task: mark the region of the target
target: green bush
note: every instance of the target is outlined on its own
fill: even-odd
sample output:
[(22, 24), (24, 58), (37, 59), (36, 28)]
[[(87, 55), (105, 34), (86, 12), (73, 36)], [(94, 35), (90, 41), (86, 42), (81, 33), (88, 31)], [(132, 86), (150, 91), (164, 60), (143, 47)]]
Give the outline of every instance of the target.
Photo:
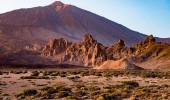
[(57, 73), (51, 73), (50, 76), (58, 76), (60, 74), (56, 72)]
[(88, 93), (82, 90), (79, 90), (74, 93), (78, 96), (84, 96)]
[(31, 75), (32, 76), (39, 76), (39, 72), (37, 71), (33, 71)]
[(133, 81), (127, 81), (123, 82), (123, 84), (124, 86), (129, 88), (138, 87), (139, 85), (137, 82)]
[(89, 90), (94, 91), (100, 90), (100, 87), (96, 86), (90, 86)]
[(24, 79), (49, 79), (49, 77), (45, 76), (22, 76), (19, 78)]
[(116, 95), (112, 93), (104, 93), (100, 94), (95, 97), (96, 99), (97, 100), (116, 100)]
[(83, 76), (81, 77), (85, 76), (89, 76), (89, 71), (84, 71), (80, 73), (80, 76)]
[(76, 78), (74, 77), (66, 77), (70, 80), (74, 80)]
[(59, 91), (56, 95), (57, 98), (61, 98), (69, 96), (69, 93), (66, 91)]
[(79, 90), (81, 87), (85, 87), (85, 85), (83, 83), (80, 83), (75, 85)]
[(25, 96), (33, 96), (37, 94), (38, 93), (37, 90), (33, 89), (26, 89), (24, 90), (19, 94), (15, 96), (18, 96), (16, 97)]
[(77, 98), (73, 96), (68, 96), (66, 97), (65, 97), (61, 100), (77, 100)]

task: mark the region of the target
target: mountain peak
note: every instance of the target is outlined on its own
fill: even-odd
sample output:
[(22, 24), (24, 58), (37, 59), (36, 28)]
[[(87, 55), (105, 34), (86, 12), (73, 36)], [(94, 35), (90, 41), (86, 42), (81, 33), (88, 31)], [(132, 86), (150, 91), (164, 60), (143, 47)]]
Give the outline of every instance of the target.
[(94, 40), (92, 36), (90, 34), (86, 34), (84, 37), (83, 42), (93, 43), (97, 40)]
[(118, 45), (125, 46), (124, 41), (120, 39), (119, 39), (117, 43)]
[(153, 35), (149, 35), (151, 36), (148, 36), (145, 40), (146, 43), (155, 42), (155, 37), (154, 39)]
[(54, 2), (50, 5), (57, 6), (63, 6), (65, 4), (60, 1), (56, 1)]

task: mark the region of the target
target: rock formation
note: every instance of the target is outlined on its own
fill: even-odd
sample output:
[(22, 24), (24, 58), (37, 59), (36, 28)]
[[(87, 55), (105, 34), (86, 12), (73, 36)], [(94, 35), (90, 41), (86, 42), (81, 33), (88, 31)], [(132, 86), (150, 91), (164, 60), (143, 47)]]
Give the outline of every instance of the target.
[(101, 63), (107, 59), (105, 52), (105, 47), (101, 44), (96, 42), (98, 41), (94, 40), (90, 34), (87, 34), (83, 39), (83, 41), (79, 43), (74, 43), (67, 48), (65, 54), (63, 58), (64, 61), (68, 61), (68, 60), (73, 63), (73, 62), (77, 63), (82, 64), (85, 66), (93, 66), (101, 64)]
[(72, 44), (66, 40), (67, 39), (61, 38), (59, 39), (50, 40), (50, 42), (46, 45), (45, 46), (42, 51), (42, 55), (49, 56), (53, 56), (59, 54), (63, 52), (65, 52), (66, 48)]
[(140, 70), (144, 68), (139, 67), (134, 64), (130, 63), (127, 59), (123, 58), (119, 60), (114, 61), (116, 60), (108, 60), (104, 62), (103, 63), (103, 64), (98, 67), (93, 68), (95, 69), (121, 69), (136, 70)]
[[(121, 66), (126, 66), (129, 68), (128, 66), (132, 66), (132, 68), (134, 68), (132, 63), (139, 65), (148, 63), (149, 61), (154, 59), (156, 61), (160, 60), (161, 58), (162, 66), (166, 60), (166, 62), (170, 61), (170, 55), (169, 50), (170, 52), (170, 46), (169, 44), (156, 42), (152, 35), (147, 37), (144, 41), (137, 44), (131, 47), (127, 47), (124, 42), (123, 40), (118, 40), (118, 42), (110, 47), (106, 47), (96, 41), (90, 34), (86, 34), (81, 42), (73, 43), (69, 43), (66, 39), (60, 38), (62, 39), (56, 39), (51, 41), (44, 47), (42, 51), (42, 55), (49, 56), (56, 59), (57, 62), (62, 63), (79, 65), (95, 67), (103, 65), (104, 66), (109, 64), (113, 65), (113, 63), (117, 63), (114, 68), (118, 68), (116, 66), (120, 65), (121, 63)], [(120, 60), (118, 59), (123, 59), (121, 58), (125, 58), (128, 60)], [(156, 65), (155, 65), (155, 66), (159, 67)]]

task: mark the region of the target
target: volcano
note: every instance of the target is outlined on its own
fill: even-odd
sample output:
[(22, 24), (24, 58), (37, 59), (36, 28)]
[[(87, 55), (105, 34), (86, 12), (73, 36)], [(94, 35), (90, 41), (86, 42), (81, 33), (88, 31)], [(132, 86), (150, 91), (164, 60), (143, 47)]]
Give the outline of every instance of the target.
[[(15, 46), (13, 47), (27, 45), (37, 43), (42, 44), (46, 43), (51, 39), (59, 38), (62, 37), (67, 39), (70, 41), (76, 42), (81, 41), (85, 34), (90, 34), (98, 41), (103, 44), (107, 46), (111, 45), (116, 42), (120, 39), (124, 40), (126, 44), (130, 46), (139, 42), (145, 39), (146, 35), (131, 30), (124, 26), (119, 24), (100, 16), (72, 5), (64, 4), (59, 1), (57, 1), (47, 6), (31, 8), (27, 9), (22, 9), (16, 10), (2, 14), (0, 14), (0, 42), (3, 43), (6, 41), (5, 44), (10, 46), (7, 47)], [(10, 40), (12, 41), (7, 41)]]

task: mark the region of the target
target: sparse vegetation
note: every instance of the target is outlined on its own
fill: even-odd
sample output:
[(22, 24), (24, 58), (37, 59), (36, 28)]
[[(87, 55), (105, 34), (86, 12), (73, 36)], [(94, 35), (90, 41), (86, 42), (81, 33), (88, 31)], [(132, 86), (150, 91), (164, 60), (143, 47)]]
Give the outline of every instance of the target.
[(45, 76), (23, 76), (19, 78), (23, 79), (49, 79), (49, 77)]
[(31, 75), (32, 76), (39, 76), (39, 72), (37, 71), (33, 71)]
[(38, 93), (37, 90), (33, 89), (26, 89), (24, 90), (20, 93), (15, 96), (18, 97), (22, 97), (20, 96), (24, 97), (29, 96), (33, 96), (37, 94)]
[[(46, 99), (61, 99), (65, 100), (72, 99), (87, 99), (102, 100), (100, 99), (107, 100), (114, 99), (118, 100), (123, 99), (147, 99), (145, 98), (154, 99), (169, 99), (170, 95), (168, 94), (170, 90), (170, 86), (165, 84), (161, 85), (157, 85), (156, 86), (157, 82), (149, 80), (149, 78), (156, 79), (169, 79), (170, 74), (167, 72), (152, 71), (146, 70), (135, 71), (133, 70), (70, 70), (68, 71), (32, 71), (32, 73), (28, 76), (21, 76), (20, 79), (29, 79), (25, 81), (28, 82), (33, 86), (36, 88), (34, 89), (26, 89), (22, 91), (18, 94), (15, 96), (19, 99), (33, 99), (37, 98)], [(153, 84), (151, 85), (142, 86), (140, 81), (139, 80), (133, 81), (128, 81), (128, 78), (137, 78), (139, 77), (144, 78), (143, 82), (147, 84)], [(43, 80), (48, 82), (41, 83), (37, 83), (38, 80), (31, 80), (34, 79), (47, 79), (49, 80)], [(58, 83), (54, 84), (57, 78), (59, 82), (61, 78), (62, 79), (69, 83)], [(121, 81), (116, 81), (115, 83), (111, 83), (113, 79), (120, 78), (118, 77), (123, 77)], [(19, 86), (22, 88), (28, 88), (29, 85), (24, 83)], [(24, 74), (24, 72), (20, 71), (15, 71), (9, 73), (20, 74)], [(0, 86), (6, 86), (7, 83), (0, 81)], [(3, 96), (3, 92), (0, 92), (0, 96)], [(101, 79), (104, 81), (100, 82), (100, 80)], [(17, 84), (17, 82), (14, 83)], [(9, 72), (4, 72), (7, 73)], [(88, 80), (83, 80), (86, 79)], [(127, 81), (122, 81), (125, 80)]]

